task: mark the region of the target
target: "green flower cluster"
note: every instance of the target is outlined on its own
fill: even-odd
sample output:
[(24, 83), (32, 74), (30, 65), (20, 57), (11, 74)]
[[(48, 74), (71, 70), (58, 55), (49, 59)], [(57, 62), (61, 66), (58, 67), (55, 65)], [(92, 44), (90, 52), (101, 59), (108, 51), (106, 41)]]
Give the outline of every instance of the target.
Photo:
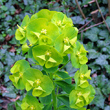
[[(88, 68), (86, 64), (88, 60), (86, 56), (87, 52), (83, 46), (83, 45), (78, 42), (77, 39), (78, 30), (77, 28), (73, 26), (73, 21), (64, 14), (62, 12), (50, 11), (46, 9), (42, 9), (42, 10), (35, 14), (30, 18), (26, 15), (22, 23), (18, 28), (16, 31), (15, 36), (17, 40), (19, 40), (22, 45), (22, 49), (23, 53), (28, 53), (28, 57), (32, 58), (38, 66), (39, 65), (40, 65), (44, 67), (44, 72), (46, 68), (49, 72), (49, 69), (53, 69), (58, 68), (59, 64), (63, 64), (68, 61), (68, 54), (72, 55), (71, 56), (71, 60), (73, 67), (77, 68), (81, 68), (76, 73), (74, 77), (76, 85), (74, 90), (71, 91), (69, 96), (70, 102), (70, 107), (73, 108), (80, 110), (85, 110), (84, 106), (88, 104), (93, 100), (95, 92), (92, 86), (88, 83), (87, 79), (91, 79), (90, 76), (90, 70), (88, 70)], [(41, 104), (40, 104), (34, 96), (39, 97), (44, 97), (52, 93), (52, 92), (54, 88), (53, 83), (49, 76), (44, 74), (40, 71), (36, 69), (31, 68), (28, 62), (24, 60), (18, 60), (11, 69), (11, 71), (12, 75), (10, 75), (10, 79), (13, 83), (16, 88), (21, 89), (26, 89), (26, 91), (30, 91), (31, 89), (33, 96), (26, 96), (23, 100), (21, 107), (24, 110), (41, 110), (42, 108)], [(32, 98), (32, 102), (30, 101)], [(35, 101), (36, 103), (33, 102)]]
[(15, 35), (15, 36), (17, 40), (20, 40), (20, 43), (23, 44), (22, 47), (23, 53), (30, 52), (29, 50), (31, 49), (33, 58), (36, 60), (37, 64), (44, 66), (47, 68), (49, 68), (57, 66), (63, 62), (64, 58), (66, 55), (74, 52), (74, 48), (76, 47), (76, 43), (77, 39), (78, 29), (75, 27), (73, 27), (73, 23), (71, 19), (69, 18), (64, 14), (62, 12), (50, 11), (46, 9), (44, 9), (35, 14), (30, 18), (26, 15), (21, 25), (21, 28), (19, 25)]
[(69, 96), (70, 102), (70, 107), (73, 108), (77, 109), (80, 108), (82, 110), (81, 108), (84, 106), (88, 105), (94, 98), (95, 92), (94, 88), (88, 83), (87, 79), (91, 79), (90, 74), (90, 72), (92, 71), (88, 70), (88, 66), (86, 65), (87, 64), (83, 65), (79, 68), (81, 69), (76, 72), (74, 77), (76, 85), (74, 90), (72, 90)]
[(42, 106), (35, 97), (27, 95), (26, 95), (22, 102), (21, 106), (22, 110), (42, 110)]
[(52, 92), (53, 88), (53, 83), (49, 77), (47, 75), (43, 75), (43, 74), (40, 70), (31, 68), (28, 62), (24, 60), (20, 60), (18, 61), (17, 61), (11, 69), (11, 73), (12, 73), (14, 74), (9, 76), (9, 77), (12, 82), (13, 82), (14, 86), (18, 89), (24, 89), (26, 88), (27, 92), (28, 91), (32, 90), (33, 91), (32, 94), (33, 96), (44, 97), (48, 95)]

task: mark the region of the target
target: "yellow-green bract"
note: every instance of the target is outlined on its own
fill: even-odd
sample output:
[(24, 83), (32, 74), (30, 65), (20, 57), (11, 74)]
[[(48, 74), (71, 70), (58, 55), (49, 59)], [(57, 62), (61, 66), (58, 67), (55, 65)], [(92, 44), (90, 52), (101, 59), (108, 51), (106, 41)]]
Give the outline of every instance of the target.
[(42, 106), (41, 105), (35, 97), (27, 95), (23, 100), (21, 106), (22, 110), (42, 110)]
[[(75, 52), (72, 50), (74, 50), (76, 43), (77, 39), (78, 29), (75, 27), (73, 27), (73, 24), (71, 19), (69, 18), (64, 14), (62, 12), (50, 11), (46, 9), (44, 9), (35, 14), (30, 18), (26, 15), (21, 25), (21, 28), (19, 25), (15, 35), (17, 40), (21, 40), (20, 41), (22, 45), (23, 43), (22, 48), (23, 53), (30, 52), (29, 50), (32, 45), (33, 49), (31, 48), (32, 55), (39, 65), (45, 65), (46, 68), (49, 68), (54, 67), (62, 63), (66, 55)], [(53, 57), (52, 59), (51, 55), (49, 59), (47, 59), (47, 58), (46, 52), (50, 50), (51, 47), (51, 51), (56, 51), (54, 53), (49, 52), (53, 55), (54, 54), (54, 56), (58, 55), (58, 58)], [(41, 50), (40, 54), (38, 57), (39, 52), (35, 53), (36, 50), (34, 48), (38, 49), (37, 48)], [(42, 49), (43, 47), (46, 51), (43, 51)], [(48, 45), (48, 49), (47, 47)]]
[[(78, 28), (74, 27), (72, 20), (66, 16), (66, 15), (61, 12), (54, 11), (50, 11), (47, 9), (42, 9), (37, 13), (31, 16), (31, 18), (30, 19), (28, 15), (26, 15), (20, 27), (18, 24), (18, 28), (16, 31), (15, 36), (17, 40), (19, 40), (22, 45), (22, 50), (23, 54), (28, 54), (28, 57), (32, 59), (35, 63), (37, 65), (43, 66), (43, 71), (41, 72), (40, 70), (31, 68), (28, 61), (22, 60), (17, 61), (11, 69), (11, 73), (14, 75), (10, 75), (10, 79), (13, 83), (16, 88), (21, 89), (25, 89), (28, 93), (31, 91), (32, 96), (26, 95), (22, 102), (21, 107), (24, 110), (42, 110), (44, 106), (40, 103), (38, 101), (35, 97), (40, 97), (39, 99), (47, 96), (52, 94), (54, 98), (52, 99), (54, 100), (56, 96), (55, 95), (52, 91), (55, 91), (55, 87), (61, 86), (63, 90), (69, 94), (68, 100), (69, 100), (70, 107), (75, 109), (82, 110), (86, 110), (85, 106), (89, 104), (93, 99), (95, 94), (94, 88), (89, 84), (88, 79), (91, 79), (90, 74), (91, 70), (88, 70), (88, 66), (85, 64), (89, 61), (88, 60), (86, 56), (87, 52), (82, 44), (77, 41)], [(72, 85), (71, 82), (70, 76), (64, 71), (58, 71), (59, 65), (68, 63), (69, 59), (71, 60), (72, 66), (76, 68), (81, 68), (75, 73), (74, 77), (75, 81), (75, 85)], [(64, 85), (69, 85), (65, 87), (64, 86)], [(70, 57), (67, 56), (70, 54)]]
[(17, 61), (11, 69), (10, 71), (12, 71), (10, 72), (14, 74), (9, 76), (9, 77), (12, 82), (13, 82), (14, 86), (18, 89), (24, 89), (25, 87), (23, 81), (23, 75), (26, 70), (26, 69), (30, 68), (30, 66), (28, 62), (24, 60), (21, 60)]

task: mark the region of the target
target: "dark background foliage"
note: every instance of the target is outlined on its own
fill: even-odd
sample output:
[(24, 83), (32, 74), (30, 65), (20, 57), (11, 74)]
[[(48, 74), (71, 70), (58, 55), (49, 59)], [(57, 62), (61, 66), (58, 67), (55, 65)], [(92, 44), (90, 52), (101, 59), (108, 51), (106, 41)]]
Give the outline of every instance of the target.
[[(91, 12), (97, 9), (97, 6), (95, 2), (91, 4), (87, 3), (94, 0), (79, 0), (79, 3), (86, 17), (84, 20), (80, 13), (76, 4), (75, 0), (0, 0), (0, 109), (3, 110), (14, 110), (14, 102), (17, 107), (19, 107), (20, 102), (15, 100), (18, 100), (16, 99), (22, 100), (22, 99), (24, 95), (25, 91), (21, 91), (16, 89), (12, 84), (13, 83), (9, 80), (10, 70), (10, 69), (17, 60), (23, 59), (27, 59), (27, 55), (22, 54), (20, 42), (15, 39), (15, 32), (17, 28), (17, 24), (19, 24), (20, 25), (25, 15), (29, 15), (30, 16), (35, 13), (39, 11), (41, 9), (47, 9), (51, 10), (60, 11), (64, 13), (73, 20), (74, 25), (79, 29), (84, 25), (90, 20), (92, 19), (92, 17)], [(88, 52), (88, 60), (89, 58), (88, 64), (89, 68), (93, 71), (91, 73), (92, 79), (90, 82), (94, 87), (96, 91), (96, 95), (94, 99), (91, 104), (87, 106), (92, 110), (110, 110), (110, 35), (108, 30), (105, 24), (103, 23), (89, 29), (87, 28), (88, 29), (85, 28), (95, 24), (96, 24), (93, 19), (87, 26), (81, 30), (86, 29), (86, 31), (80, 32), (79, 30), (78, 38), (84, 45)], [(110, 27), (110, 16), (108, 16), (108, 4), (107, 0), (98, 0), (99, 5), (109, 27)], [(76, 69), (72, 67), (71, 62), (70, 62), (62, 69), (66, 69), (67, 72), (72, 76), (73, 76), (76, 70)], [(98, 11), (97, 17), (98, 21), (97, 23), (98, 23), (102, 22), (102, 18), (99, 12)], [(41, 70), (42, 70), (42, 67), (33, 65), (33, 61), (30, 59), (27, 60), (32, 64), (32, 66)]]

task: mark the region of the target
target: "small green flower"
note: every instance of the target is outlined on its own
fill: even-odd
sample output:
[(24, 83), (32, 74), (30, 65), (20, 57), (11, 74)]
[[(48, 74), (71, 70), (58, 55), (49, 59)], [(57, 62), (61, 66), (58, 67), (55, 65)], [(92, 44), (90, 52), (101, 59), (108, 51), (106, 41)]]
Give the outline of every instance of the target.
[(52, 82), (48, 76), (42, 74), (42, 72), (36, 69), (35, 69), (29, 68), (31, 69), (27, 69), (25, 73), (23, 75), (23, 81), (25, 85), (27, 91), (28, 91), (32, 89), (33, 89), (32, 94), (33, 96), (44, 97), (50, 94), (52, 91), (54, 87), (53, 88), (53, 83)]
[(35, 19), (29, 23), (26, 30), (27, 31), (27, 35), (26, 33), (28, 39), (31, 44), (35, 44), (36, 43), (40, 45), (42, 45), (42, 43), (49, 45), (53, 45), (55, 40), (59, 35), (58, 27), (53, 24), (54, 23), (48, 22), (49, 21), (45, 18), (37, 18), (39, 19)]
[(66, 55), (73, 52), (73, 48), (77, 40), (77, 37), (78, 29), (74, 27), (69, 27), (67, 28), (66, 28), (63, 30), (61, 35), (57, 37), (56, 41), (55, 42), (55, 47), (57, 51), (64, 55)]
[[(69, 94), (70, 107), (73, 108), (80, 110), (82, 110), (84, 109), (80, 109), (84, 106), (87, 105), (93, 100), (95, 93), (95, 91), (93, 87), (91, 86), (93, 85), (89, 85), (88, 87), (83, 89), (79, 88), (71, 91), (70, 96)], [(87, 110), (85, 108), (84, 110)]]
[(61, 12), (58, 12), (54, 14), (51, 20), (51, 22), (55, 24), (59, 29), (59, 32), (62, 33), (62, 30), (67, 27), (72, 27), (73, 25), (73, 23), (71, 19), (69, 18), (67, 18), (67, 16)]
[(85, 88), (88, 86), (89, 86), (89, 84), (87, 80), (87, 79), (91, 79), (90, 74), (91, 70), (88, 70), (88, 66), (85, 64), (86, 65), (82, 65), (80, 68), (80, 72), (79, 70), (75, 73), (74, 80), (75, 78), (76, 87)]
[(23, 100), (21, 106), (22, 110), (42, 110), (41, 104), (38, 102), (37, 98), (36, 98), (32, 96), (26, 95), (26, 96)]
[(39, 63), (42, 67), (44, 64), (46, 68), (49, 68), (54, 67), (62, 63), (63, 59), (61, 55), (59, 55), (61, 54), (57, 52), (57, 50), (52, 47), (45, 45), (41, 45), (33, 47), (32, 52), (34, 57), (37, 62), (39, 62)]
[(78, 68), (80, 68), (80, 66), (87, 63), (88, 61), (87, 57), (86, 56), (87, 52), (83, 46), (84, 45), (81, 45), (77, 40), (76, 45), (77, 46), (73, 49), (73, 53), (71, 53), (71, 60), (73, 67)]
[(17, 61), (11, 69), (10, 71), (12, 71), (10, 72), (14, 74), (9, 76), (10, 79), (13, 83), (16, 88), (20, 89), (24, 89), (25, 85), (24, 87), (23, 79), (23, 75), (26, 70), (26, 69), (30, 68), (30, 66), (28, 62), (24, 60), (21, 60)]
[(27, 39), (26, 36), (26, 29), (28, 24), (30, 20), (29, 16), (27, 14), (24, 18), (23, 23), (22, 21), (21, 27), (18, 25), (17, 24), (18, 28), (16, 31), (15, 36), (17, 40), (20, 40), (20, 43), (23, 44), (25, 43)]

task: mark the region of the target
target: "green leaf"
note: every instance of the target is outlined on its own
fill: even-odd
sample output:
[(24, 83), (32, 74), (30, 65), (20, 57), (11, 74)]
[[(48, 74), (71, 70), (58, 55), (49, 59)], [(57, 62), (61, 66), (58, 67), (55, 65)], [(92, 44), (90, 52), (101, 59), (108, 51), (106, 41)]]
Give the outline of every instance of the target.
[(67, 63), (69, 59), (68, 56), (63, 56), (63, 60), (62, 64), (66, 64)]
[(0, 7), (3, 11), (7, 11), (7, 7), (6, 6), (2, 6)]
[(101, 36), (98, 38), (102, 39), (105, 39), (109, 37), (109, 33), (108, 30), (100, 30), (99, 35)]
[(51, 110), (52, 108), (53, 103), (51, 102), (42, 109), (44, 110)]
[(45, 97), (41, 97), (39, 98), (41, 103), (47, 105), (50, 103), (51, 103), (51, 98), (52, 98), (51, 94)]
[(110, 17), (108, 16), (106, 20), (107, 25), (110, 27)]
[(91, 104), (95, 104), (96, 106), (101, 108), (104, 109), (104, 104), (105, 98), (102, 94), (100, 88), (95, 88), (96, 92), (96, 95), (94, 99)]
[(110, 75), (110, 65), (104, 65), (107, 71), (107, 73), (109, 73)]
[(45, 68), (45, 66), (43, 66), (44, 71), (48, 73), (53, 73), (57, 71), (58, 67), (59, 66), (49, 68)]
[[(62, 81), (64, 79), (65, 82), (69, 84), (73, 83), (72, 82), (72, 78), (70, 78), (69, 74), (67, 72), (63, 71), (59, 71), (54, 74), (57, 75), (61, 78)], [(57, 79), (57, 78), (56, 77), (56, 79)], [(66, 80), (66, 78), (67, 78), (67, 79)], [(60, 80), (60, 79), (59, 78), (59, 80)]]
[(3, 65), (0, 61), (0, 77), (3, 71), (4, 66)]
[(69, 104), (69, 97), (66, 95), (61, 95), (61, 97), (59, 93), (59, 96), (57, 96), (58, 99), (64, 103), (64, 105), (65, 105), (69, 108), (70, 107)]
[(95, 51), (94, 49), (90, 49), (89, 52), (88, 59), (95, 59), (99, 57), (100, 53)]
[(22, 101), (18, 100), (15, 102), (15, 104), (16, 110), (22, 110), (21, 107), (21, 105)]
[(28, 25), (29, 23), (30, 18), (28, 17), (30, 16), (26, 15), (23, 20), (21, 26), (22, 27), (24, 27)]
[(108, 57), (108, 55), (103, 55), (99, 54), (101, 55), (96, 59), (94, 63), (102, 66), (103, 65), (107, 65), (108, 63), (108, 61), (106, 60)]
[(98, 40), (98, 36), (97, 36), (99, 32), (99, 29), (95, 27), (93, 28), (92, 28), (85, 33), (84, 32), (85, 38), (87, 38), (91, 40), (91, 41), (96, 42)]
[(75, 16), (70, 18), (72, 19), (74, 24), (82, 24), (82, 26), (85, 22), (84, 21), (84, 18), (83, 20), (81, 16)]
[(110, 106), (107, 106), (103, 109), (106, 110), (110, 110)]
[(69, 84), (63, 81), (55, 81), (55, 83), (61, 87), (65, 92), (69, 94), (74, 86), (71, 84)]
[(14, 110), (14, 106), (13, 108), (14, 103), (12, 102), (8, 104), (7, 109), (8, 110)]
[(15, 89), (12, 85), (6, 88), (8, 89), (5, 89), (9, 92), (5, 92), (2, 94), (3, 96), (15, 99), (17, 95), (16, 96)]

